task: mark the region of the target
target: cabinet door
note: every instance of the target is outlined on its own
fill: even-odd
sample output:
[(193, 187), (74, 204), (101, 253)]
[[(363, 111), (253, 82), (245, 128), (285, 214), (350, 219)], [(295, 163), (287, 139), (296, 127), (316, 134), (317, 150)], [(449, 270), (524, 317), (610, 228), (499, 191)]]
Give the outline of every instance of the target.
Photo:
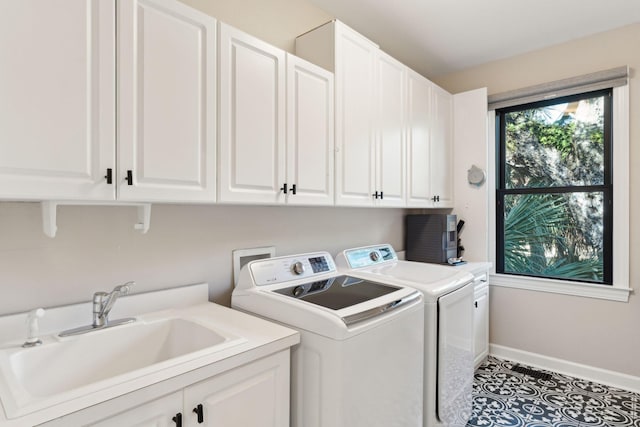
[(407, 207), (429, 207), (433, 206), (430, 184), (430, 166), (431, 162), (430, 133), (431, 84), (427, 79), (415, 72), (409, 70), (407, 82), (408, 105), (407, 146)]
[(184, 392), (184, 407), (189, 420), (187, 425), (196, 425), (196, 414), (192, 411), (202, 404), (203, 426), (248, 427), (287, 427), (289, 423), (289, 351), (287, 350), (230, 371), (186, 388)]
[(42, 426), (53, 427), (79, 426), (88, 427), (173, 427), (177, 426), (173, 419), (180, 412), (184, 418), (182, 403), (182, 390), (160, 398), (128, 410), (120, 411), (107, 410), (102, 408), (105, 404), (96, 405), (84, 410), (72, 413), (68, 415), (43, 424)]
[(113, 199), (115, 195), (114, 185), (107, 185), (105, 177), (107, 168), (115, 169), (115, 0), (21, 0), (0, 2), (0, 199)]
[(380, 193), (380, 198), (376, 200), (377, 204), (383, 206), (405, 206), (406, 181), (405, 166), (405, 111), (406, 77), (407, 67), (383, 52), (379, 52), (376, 60), (377, 116), (375, 123), (376, 133), (376, 185), (375, 190)]
[(436, 85), (432, 85), (432, 97), (431, 144), (430, 182), (432, 197), (436, 196), (437, 200), (434, 205), (436, 207), (453, 207), (452, 146), (453, 148), (452, 122), (453, 104), (452, 99), (452, 95)]
[(287, 197), (287, 203), (307, 205), (332, 205), (334, 193), (334, 143), (333, 74), (298, 57), (288, 54), (287, 59), (287, 174), (286, 182), (291, 186), (295, 185), (295, 192), (289, 191)]
[(219, 75), (220, 118), (219, 201), (224, 202), (265, 203), (276, 203), (284, 201), (284, 194), (281, 190), (285, 180), (285, 55), (283, 51), (220, 22), (219, 29)]
[(373, 122), (376, 111), (374, 88), (375, 82), (375, 61), (378, 51), (377, 46), (365, 38), (336, 21), (335, 47), (336, 63), (335, 83), (336, 92), (336, 205), (372, 206), (374, 202), (373, 194), (375, 187), (375, 148), (373, 130)]
[(474, 308), (474, 363), (476, 367), (482, 363), (488, 354), (489, 346), (489, 289), (486, 282), (480, 282), (480, 285), (476, 285)]
[(469, 184), (468, 179), (468, 170), (474, 165), (487, 172), (489, 163), (488, 147), (490, 143), (488, 139), (487, 108), (487, 88), (483, 88), (454, 94), (454, 113), (453, 117), (454, 129), (454, 146), (455, 160), (453, 166), (455, 202), (454, 211), (459, 219), (463, 219), (466, 223), (462, 238), (462, 242), (465, 248), (465, 257), (472, 259), (480, 259), (485, 260), (490, 258), (489, 243), (491, 239), (488, 228), (490, 207), (489, 199), (489, 190), (491, 186), (484, 182), (479, 185)]
[[(174, 0), (120, 0), (118, 4), (119, 66), (119, 132), (118, 197), (122, 200), (215, 202), (216, 72), (215, 62), (216, 50), (216, 20)], [(128, 182), (127, 175), (130, 170), (132, 178)]]

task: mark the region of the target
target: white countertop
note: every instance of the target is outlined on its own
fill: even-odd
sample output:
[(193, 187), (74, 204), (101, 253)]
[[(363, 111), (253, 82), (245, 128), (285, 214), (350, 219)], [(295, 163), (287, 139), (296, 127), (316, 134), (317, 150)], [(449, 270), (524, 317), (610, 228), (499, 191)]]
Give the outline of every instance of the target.
[[(493, 265), (491, 262), (486, 262), (468, 261), (464, 264), (453, 265), (445, 264), (440, 264), (432, 263), (436, 265), (446, 266), (456, 270), (460, 270), (469, 272), (476, 276), (483, 273), (489, 273), (489, 272)], [(406, 251), (401, 251), (397, 252), (398, 260), (406, 260)]]
[(476, 276), (483, 273), (488, 273), (492, 266), (492, 262), (466, 262), (465, 264), (461, 264), (453, 266), (448, 266), (451, 268), (456, 270), (460, 270), (467, 271), (471, 273)]

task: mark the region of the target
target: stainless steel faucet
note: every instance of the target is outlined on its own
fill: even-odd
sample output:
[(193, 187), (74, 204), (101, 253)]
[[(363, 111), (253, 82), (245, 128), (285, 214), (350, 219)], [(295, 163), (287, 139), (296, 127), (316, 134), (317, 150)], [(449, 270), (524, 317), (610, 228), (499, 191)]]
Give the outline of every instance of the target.
[(93, 327), (96, 328), (103, 327), (109, 323), (108, 316), (115, 303), (119, 296), (128, 294), (131, 286), (135, 285), (135, 282), (131, 281), (124, 284), (116, 286), (110, 293), (102, 292), (96, 292), (93, 296)]
[(82, 334), (94, 330), (107, 328), (124, 324), (134, 322), (135, 318), (126, 318), (110, 321), (108, 317), (110, 312), (118, 298), (129, 293), (130, 289), (136, 283), (132, 281), (116, 286), (110, 293), (104, 292), (96, 292), (93, 296), (93, 324), (64, 331), (59, 334), (60, 337)]

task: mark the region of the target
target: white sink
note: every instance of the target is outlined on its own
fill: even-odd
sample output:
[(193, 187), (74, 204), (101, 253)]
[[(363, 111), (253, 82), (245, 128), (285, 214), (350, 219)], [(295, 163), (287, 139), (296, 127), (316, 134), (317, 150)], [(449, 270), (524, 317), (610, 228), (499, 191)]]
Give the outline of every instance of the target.
[(7, 417), (14, 418), (99, 390), (180, 364), (230, 347), (245, 341), (243, 339), (223, 332), (210, 325), (180, 318), (161, 318), (149, 320), (139, 320), (131, 324), (92, 331), (85, 334), (65, 338), (53, 337), (46, 339), (41, 346), (26, 349), (16, 348), (0, 351), (0, 395)]

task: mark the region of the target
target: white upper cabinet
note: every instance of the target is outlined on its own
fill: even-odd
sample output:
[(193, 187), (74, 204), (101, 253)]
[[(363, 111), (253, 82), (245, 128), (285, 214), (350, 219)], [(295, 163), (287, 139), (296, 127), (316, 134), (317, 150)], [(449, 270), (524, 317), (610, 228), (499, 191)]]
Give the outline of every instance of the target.
[(444, 208), (453, 208), (452, 148), (453, 144), (453, 100), (452, 95), (383, 52), (373, 43), (338, 21), (333, 21), (300, 36), (296, 40), (296, 54), (335, 73), (336, 113), (336, 205)]
[(454, 207), (453, 180), (453, 99), (452, 95), (437, 85), (432, 84), (431, 93), (431, 149), (429, 166), (430, 170), (430, 192), (434, 207)]
[(452, 162), (453, 138), (452, 118), (453, 110), (453, 96), (417, 73), (410, 71), (408, 77), (407, 160), (408, 164), (407, 173), (407, 206), (418, 208), (442, 207), (444, 208), (453, 207), (453, 166)]
[(119, 79), (118, 97), (118, 198), (122, 200), (209, 202), (215, 201), (216, 129), (216, 20), (175, 0), (118, 0)]
[(338, 21), (334, 21), (296, 38), (296, 51), (298, 55), (330, 70), (335, 70), (336, 122), (336, 204), (345, 206), (381, 206), (402, 207), (406, 205), (406, 149), (405, 145), (406, 121), (406, 85), (407, 67), (378, 49), (378, 46)]
[(375, 201), (376, 173), (375, 138), (373, 126), (377, 108), (375, 93), (375, 77), (378, 46), (338, 21), (334, 21), (296, 38), (296, 54), (335, 73), (335, 142), (336, 192), (335, 199), (337, 205), (366, 206), (373, 206)]
[(219, 201), (231, 203), (278, 203), (284, 200), (285, 168), (285, 81), (285, 52), (226, 24), (219, 23), (219, 155)]
[(55, 1), (19, 0), (0, 2), (0, 199), (24, 200), (33, 199), (114, 199), (115, 193), (114, 186), (107, 184), (105, 176), (108, 168), (115, 169), (115, 2), (108, 0), (61, 0)]
[(374, 127), (376, 132), (376, 182), (375, 191), (378, 195), (374, 197), (379, 205), (403, 207), (405, 203), (406, 191), (406, 155), (405, 151), (406, 107), (406, 85), (407, 67), (385, 53), (380, 51), (377, 56), (376, 65), (377, 113)]
[(219, 201), (229, 203), (323, 205), (333, 205), (334, 143), (333, 74), (225, 24), (220, 23), (219, 38), (220, 68), (220, 116)]
[(407, 121), (407, 207), (431, 207), (433, 203), (430, 185), (431, 142), (431, 82), (419, 74), (413, 71), (409, 71), (407, 81), (407, 104), (408, 108)]
[(215, 202), (216, 20), (174, 0), (81, 0), (47, 1), (4, 1), (0, 6), (0, 166), (0, 199), (115, 200), (190, 202)]
[(374, 201), (372, 194), (375, 190), (375, 145), (373, 123), (376, 111), (375, 86), (375, 63), (378, 51), (377, 46), (347, 27), (336, 22), (335, 29), (336, 140), (336, 205), (372, 206)]
[(317, 205), (332, 205), (334, 201), (334, 102), (333, 74), (294, 55), (287, 54), (287, 156), (286, 179), (288, 190), (286, 199), (288, 204)]

